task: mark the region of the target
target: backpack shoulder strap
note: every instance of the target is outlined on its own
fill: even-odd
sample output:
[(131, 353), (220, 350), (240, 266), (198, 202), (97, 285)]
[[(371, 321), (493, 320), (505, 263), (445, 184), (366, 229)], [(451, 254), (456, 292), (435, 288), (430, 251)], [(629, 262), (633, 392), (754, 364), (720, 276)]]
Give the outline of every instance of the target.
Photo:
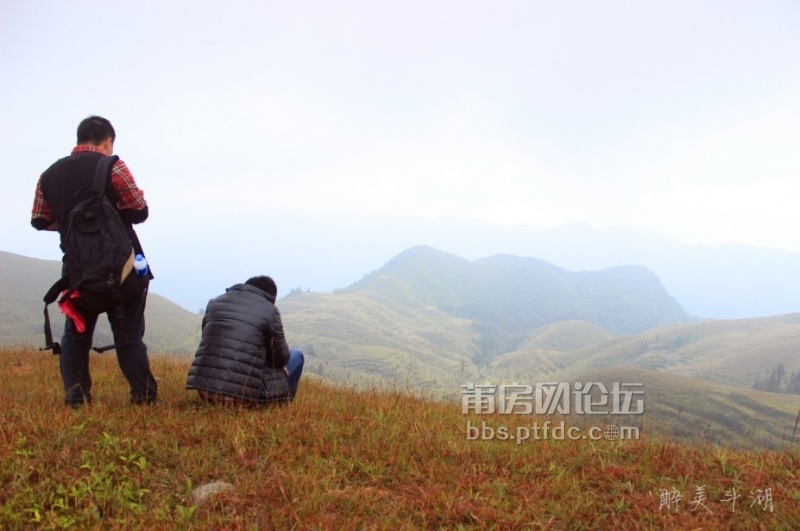
[(103, 195), (106, 187), (106, 184), (110, 178), (111, 169), (113, 165), (120, 158), (115, 155), (113, 156), (105, 156), (101, 158), (97, 165), (94, 177), (92, 189)]
[(55, 302), (61, 292), (69, 288), (69, 281), (68, 277), (61, 277), (48, 291), (43, 300), (45, 304), (44, 309), (44, 324), (45, 346), (39, 349), (41, 351), (50, 350), (57, 355), (61, 353), (61, 347), (59, 343), (53, 341), (48, 306), (50, 303)]

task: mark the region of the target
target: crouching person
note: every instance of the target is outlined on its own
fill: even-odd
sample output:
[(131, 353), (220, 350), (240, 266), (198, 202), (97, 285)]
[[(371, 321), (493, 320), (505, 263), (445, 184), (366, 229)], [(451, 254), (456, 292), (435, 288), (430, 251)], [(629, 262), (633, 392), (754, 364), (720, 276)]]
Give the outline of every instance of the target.
[(198, 391), (201, 398), (207, 402), (258, 407), (274, 403), (289, 403), (294, 399), (304, 365), (304, 355), (297, 349), (290, 350), (287, 344), (279, 311), (275, 305), (277, 286), (269, 276), (252, 277), (243, 284), (236, 284), (208, 303), (202, 323), (202, 337), (188, 374), (186, 389)]

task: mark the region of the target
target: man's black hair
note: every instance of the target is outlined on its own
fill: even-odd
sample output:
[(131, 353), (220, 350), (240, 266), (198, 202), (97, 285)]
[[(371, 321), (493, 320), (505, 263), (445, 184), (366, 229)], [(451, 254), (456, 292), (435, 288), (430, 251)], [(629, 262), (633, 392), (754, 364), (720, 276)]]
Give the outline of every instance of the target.
[(277, 288), (276, 284), (272, 278), (268, 276), (257, 276), (249, 279), (244, 283), (251, 285), (265, 292), (273, 297), (277, 297)]
[(81, 121), (77, 129), (77, 144), (85, 144), (89, 143), (95, 145), (99, 145), (109, 138), (114, 142), (116, 137), (114, 129), (109, 120), (99, 116), (91, 116)]

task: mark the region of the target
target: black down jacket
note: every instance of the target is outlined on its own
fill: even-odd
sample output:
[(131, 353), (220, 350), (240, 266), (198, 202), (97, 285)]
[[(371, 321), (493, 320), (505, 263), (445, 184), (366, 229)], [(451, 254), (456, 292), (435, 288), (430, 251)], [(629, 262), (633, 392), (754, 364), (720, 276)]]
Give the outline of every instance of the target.
[(274, 303), (274, 297), (255, 287), (247, 284), (237, 284), (227, 289), (226, 293), (213, 299), (208, 303), (202, 325), (202, 338), (189, 371), (186, 388), (229, 396), (256, 403), (264, 404), (277, 401), (287, 401), (289, 396), (287, 376), (283, 369), (289, 362), (289, 349), (285, 338), (280, 314)]

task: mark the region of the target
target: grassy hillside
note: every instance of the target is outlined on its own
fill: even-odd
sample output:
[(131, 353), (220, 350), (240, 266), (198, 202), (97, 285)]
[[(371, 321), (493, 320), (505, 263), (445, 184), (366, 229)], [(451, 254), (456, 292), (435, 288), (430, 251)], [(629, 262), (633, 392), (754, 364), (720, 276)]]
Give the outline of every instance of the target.
[[(43, 329), (43, 295), (61, 275), (61, 262), (36, 259), (0, 251), (0, 289), (2, 293), (0, 300), (0, 345), (27, 345), (40, 347), (44, 344)], [(150, 349), (158, 352), (181, 353), (193, 353), (199, 341), (201, 317), (186, 310), (165, 298), (151, 291), (148, 296), (146, 315), (146, 341)], [(95, 345), (111, 344), (111, 334), (106, 318), (102, 315), (95, 333)], [(56, 304), (51, 304), (49, 309), (54, 337), (59, 339), (63, 330), (63, 317)], [(158, 279), (151, 284), (151, 289), (157, 289)]]
[(761, 318), (709, 321), (661, 328), (634, 336), (617, 338), (576, 351), (564, 353), (561, 359), (567, 369), (566, 375), (575, 375), (598, 369), (614, 367), (639, 368), (658, 370), (749, 389), (759, 374), (782, 363), (788, 374), (800, 370), (800, 313)]
[(647, 429), (648, 433), (676, 440), (696, 441), (701, 440), (715, 444), (742, 447), (782, 448), (800, 442), (800, 428), (796, 425), (800, 411), (800, 396), (771, 393), (735, 388), (665, 372), (659, 372), (637, 369), (615, 369), (601, 370), (581, 375), (576, 381), (585, 382), (602, 382), (611, 391), (613, 382), (642, 383), (645, 396), (645, 413), (639, 420), (632, 416), (633, 421)]
[[(640, 440), (558, 440), (552, 436), (524, 441), (467, 439), (467, 424), (514, 430), (546, 419), (513, 415), (462, 415), (460, 404), (434, 402), (404, 393), (330, 387), (306, 378), (293, 405), (264, 410), (234, 410), (204, 406), (183, 388), (189, 360), (160, 356), (152, 361), (160, 383), (162, 404), (152, 407), (135, 407), (127, 404), (127, 389), (113, 359), (93, 356), (94, 404), (78, 411), (62, 407), (55, 359), (32, 351), (0, 349), (0, 374), (6, 375), (0, 392), (0, 526), (5, 529), (31, 528), (126, 529), (417, 529), (430, 528), (501, 529), (796, 529), (800, 524), (800, 452), (796, 446), (771, 451), (739, 450), (703, 444), (689, 445), (650, 436), (647, 425)], [(198, 505), (193, 489), (218, 480), (229, 483), (232, 489)], [(661, 505), (672, 492), (683, 496), (677, 507)], [(771, 495), (771, 506), (757, 497), (760, 491)], [(691, 505), (701, 487), (703, 505)], [(726, 502), (735, 492), (737, 504)]]
[(496, 357), (489, 365), (500, 374), (518, 378), (524, 374), (531, 382), (543, 375), (548, 375), (565, 368), (565, 358), (564, 353), (571, 352), (599, 344), (612, 339), (612, 335), (595, 325), (581, 321), (565, 321), (540, 327), (531, 332), (529, 338), (520, 348)]
[[(671, 373), (638, 369), (612, 368), (597, 370), (571, 377), (553, 376), (530, 380), (518, 367), (506, 365), (514, 356), (505, 357), (494, 367), (496, 372), (490, 382), (497, 384), (535, 384), (539, 382), (579, 382), (584, 385), (590, 382), (602, 382), (610, 393), (614, 383), (642, 384), (645, 398), (645, 413), (641, 415), (626, 417), (634, 425), (647, 428), (648, 433), (655, 433), (674, 440), (702, 440), (712, 443), (742, 447), (781, 448), (794, 439), (800, 442), (800, 432), (794, 433), (800, 407), (800, 396), (796, 395), (772, 393), (728, 386)], [(530, 370), (542, 369), (559, 361), (559, 353), (554, 351), (535, 351), (527, 362)], [(611, 423), (614, 416), (603, 415), (599, 417), (589, 416), (592, 421), (600, 418)], [(573, 422), (580, 424), (583, 419), (574, 417)]]
[(530, 337), (524, 347), (530, 349), (543, 349), (570, 352), (602, 343), (612, 338), (612, 335), (602, 328), (596, 325), (582, 321), (563, 321), (541, 327), (531, 332)]
[(476, 335), (471, 328), (471, 321), (452, 317), (431, 305), (413, 308), (381, 295), (368, 296), (358, 293), (340, 293), (336, 294), (305, 294), (283, 300), (279, 303), (288, 340), (291, 346), (299, 347), (306, 353), (308, 370), (337, 381), (370, 385), (379, 381), (440, 391), (457, 389), (461, 377), (478, 377), (481, 370), (470, 361), (477, 351), (474, 341)]
[(310, 369), (340, 380), (374, 376), (428, 388), (453, 389), (455, 378), (463, 375), (476, 379), (513, 379), (530, 382), (559, 378), (570, 379), (595, 370), (616, 367), (658, 370), (750, 390), (758, 375), (783, 363), (787, 375), (800, 370), (800, 314), (755, 319), (707, 321), (658, 328), (637, 335), (613, 337), (597, 325), (580, 321), (553, 323), (529, 331), (517, 348), (497, 356), (488, 364), (481, 364), (478, 332), (472, 320), (454, 317), (442, 310), (417, 301), (416, 306), (398, 300), (384, 290), (360, 290), (331, 294), (303, 294), (280, 301), (288, 337), (294, 345), (310, 350)]

